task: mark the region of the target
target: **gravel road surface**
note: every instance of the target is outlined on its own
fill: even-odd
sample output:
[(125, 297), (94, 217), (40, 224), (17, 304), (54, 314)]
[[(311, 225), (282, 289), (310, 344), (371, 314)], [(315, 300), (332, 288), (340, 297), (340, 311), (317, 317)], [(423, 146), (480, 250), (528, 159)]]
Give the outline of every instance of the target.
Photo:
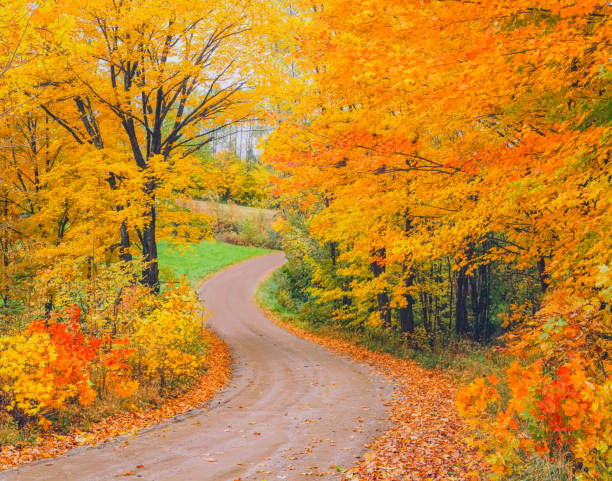
[(59, 458), (42, 460), (0, 473), (0, 481), (65, 481), (129, 479), (134, 478), (152, 481), (213, 481), (341, 480), (343, 471), (367, 451), (366, 445), (382, 432), (387, 424), (387, 415), (383, 400), (390, 397), (391, 386), (369, 368), (332, 353), (321, 347), (294, 336), (272, 323), (255, 305), (253, 295), (260, 281), (284, 262), (284, 254), (272, 254), (245, 261), (218, 273), (204, 284), (199, 293), (203, 302), (213, 314), (210, 323), (216, 333), (229, 344), (233, 355), (232, 377), (227, 387), (206, 406), (142, 431), (136, 435), (123, 436), (101, 446), (78, 448)]

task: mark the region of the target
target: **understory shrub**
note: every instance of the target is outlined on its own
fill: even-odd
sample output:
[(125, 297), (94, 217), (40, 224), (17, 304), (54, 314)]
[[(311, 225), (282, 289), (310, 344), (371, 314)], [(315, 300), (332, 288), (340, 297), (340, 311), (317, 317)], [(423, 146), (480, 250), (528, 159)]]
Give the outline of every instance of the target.
[(188, 384), (201, 375), (205, 367), (207, 347), (203, 331), (206, 314), (200, 305), (195, 293), (183, 282), (167, 289), (158, 298), (148, 294), (137, 299), (126, 291), (124, 302), (129, 309), (117, 309), (113, 319), (84, 319), (79, 308), (74, 306), (63, 312), (52, 314), (50, 318), (31, 322), (25, 332), (0, 337), (0, 407), (16, 424), (19, 430), (27, 425), (48, 428), (57, 420), (92, 405), (97, 400), (111, 398), (128, 399), (136, 394), (140, 387), (155, 386), (163, 394), (184, 384)]
[(564, 468), (559, 466), (559, 460), (564, 460), (572, 473), (572, 479), (609, 479), (612, 456), (612, 383), (609, 379), (603, 383), (591, 378), (584, 357), (576, 355), (572, 359), (556, 368), (545, 365), (541, 360), (523, 364), (516, 361), (507, 369), (505, 378), (501, 380), (494, 376), (479, 378), (461, 391), (457, 399), (457, 405), (460, 412), (479, 433), (472, 440), (488, 455), (488, 459), (499, 479), (514, 475), (519, 479), (524, 479), (537, 468), (542, 472), (561, 472)]
[(159, 381), (160, 391), (177, 386), (178, 384), (190, 382), (201, 374), (204, 368), (205, 355), (208, 347), (202, 335), (207, 315), (197, 300), (195, 293), (184, 284), (180, 284), (177, 288), (166, 290), (150, 315), (138, 322), (132, 337), (132, 344), (136, 350), (135, 363), (141, 376), (149, 382)]
[(31, 322), (25, 334), (5, 336), (0, 339), (0, 404), (13, 417), (20, 427), (26, 423), (35, 420), (43, 426), (49, 425), (48, 415), (54, 411), (61, 410), (70, 404), (90, 405), (97, 394), (91, 385), (90, 366), (97, 362), (101, 341), (93, 336), (84, 336), (79, 324), (80, 310), (74, 306), (67, 314), (67, 324), (56, 319)]

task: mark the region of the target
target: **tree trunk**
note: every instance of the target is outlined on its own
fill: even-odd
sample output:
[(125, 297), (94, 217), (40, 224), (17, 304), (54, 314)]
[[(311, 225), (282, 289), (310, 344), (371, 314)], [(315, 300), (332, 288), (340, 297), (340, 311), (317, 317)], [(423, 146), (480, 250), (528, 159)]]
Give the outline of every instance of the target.
[(481, 281), (480, 311), (481, 321), (481, 330), (483, 339), (488, 340), (490, 327), (489, 319), (490, 297), (490, 280), (491, 266), (489, 264), (481, 266)]
[[(400, 331), (403, 332), (414, 333), (414, 297), (408, 292), (403, 296), (406, 302), (406, 306), (399, 309)], [(403, 271), (405, 287), (410, 290), (414, 282), (414, 277), (411, 266), (410, 268), (405, 264), (403, 264)], [(412, 221), (407, 211), (405, 217), (405, 230), (407, 236), (412, 229)]]
[(545, 293), (548, 288), (549, 283), (548, 279), (548, 275), (546, 273), (545, 257), (540, 257), (537, 262), (537, 265), (540, 282), (543, 293), (544, 291)]
[[(389, 328), (391, 325), (391, 314), (389, 297), (385, 289), (377, 293), (376, 297), (382, 323), (385, 328)], [(381, 258), (383, 262), (379, 263), (376, 259), (371, 264), (371, 269), (375, 279), (385, 272), (385, 266), (384, 261), (386, 254), (386, 250), (383, 248), (375, 251), (374, 255)]]
[(455, 310), (455, 330), (458, 335), (462, 335), (466, 333), (468, 329), (467, 306), (468, 283), (467, 274), (467, 266), (462, 266), (459, 271), (457, 277), (456, 301)]
[(473, 336), (474, 340), (481, 341), (487, 337), (488, 333), (488, 315), (490, 299), (489, 292), (489, 266), (485, 264), (478, 265), (478, 275), (469, 277), (472, 309), (474, 317)]
[(9, 301), (10, 283), (8, 279), (9, 258), (8, 255), (8, 239), (5, 243), (0, 241), (0, 246), (2, 247), (3, 255), (3, 262), (4, 272), (7, 277), (6, 281), (6, 289), (3, 295), (3, 307), (7, 307)]
[(413, 311), (414, 299), (409, 295), (406, 296), (407, 306), (400, 308), (399, 312), (400, 322), (400, 328), (401, 332), (406, 333), (414, 333), (414, 313)]
[(426, 332), (430, 335), (431, 329), (431, 308), (430, 310), (431, 304), (431, 296), (425, 291), (419, 291), (419, 297), (421, 305), (422, 318), (423, 322), (423, 326)]
[(449, 256), (447, 259), (448, 265), (448, 280), (449, 290), (448, 307), (449, 311), (448, 326), (448, 330), (449, 334), (452, 330), (453, 316), (453, 303), (454, 295), (453, 288), (454, 284), (453, 280), (451, 260)]
[[(120, 227), (120, 246), (119, 257), (121, 261), (126, 262), (131, 262), (132, 258), (131, 251), (130, 252), (131, 245), (128, 228), (126, 222), (122, 220)], [(108, 178), (106, 179), (108, 183), (110, 188), (115, 191), (119, 188), (115, 174), (111, 172)], [(118, 212), (122, 211), (124, 208), (122, 205), (118, 204), (113, 208)]]
[(132, 256), (130, 252), (131, 243), (130, 241), (129, 234), (126, 222), (122, 221), (120, 228), (120, 254), (119, 256), (121, 261), (128, 262), (132, 261)]
[(156, 208), (154, 202), (149, 207), (149, 212), (147, 213), (148, 221), (142, 231), (142, 237), (141, 235), (143, 260), (145, 264), (142, 275), (142, 283), (156, 293), (159, 293), (160, 288), (159, 283), (159, 275), (158, 258), (156, 238)]
[[(404, 296), (406, 302), (406, 306), (399, 309), (400, 327), (401, 332), (405, 332), (414, 333), (414, 298), (410, 293), (406, 293)], [(413, 276), (411, 275), (406, 278), (405, 283), (406, 287), (409, 288), (413, 285)]]
[(52, 309), (53, 311), (53, 306), (54, 302), (53, 295), (51, 295), (47, 300), (44, 305), (44, 309), (45, 311), (44, 316), (46, 320), (46, 324), (48, 321), (49, 318), (50, 320)]
[[(0, 248), (2, 249), (3, 257), (3, 273), (6, 277), (5, 291), (3, 294), (3, 304), (5, 308), (9, 300), (10, 284), (8, 277), (9, 259), (8, 255), (9, 243), (9, 236), (7, 231), (5, 229), (6, 237), (4, 240), (0, 239)], [(4, 222), (8, 223), (8, 194), (4, 196), (3, 216)]]
[(336, 267), (337, 262), (337, 258), (338, 254), (337, 249), (337, 242), (333, 241), (329, 242), (330, 248), (330, 255), (332, 263), (332, 266)]

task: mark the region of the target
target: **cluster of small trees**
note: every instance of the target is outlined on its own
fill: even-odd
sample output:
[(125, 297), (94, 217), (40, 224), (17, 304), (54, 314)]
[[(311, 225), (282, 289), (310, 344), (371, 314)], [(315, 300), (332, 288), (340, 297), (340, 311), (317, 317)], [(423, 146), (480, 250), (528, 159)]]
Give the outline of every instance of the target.
[(157, 398), (180, 386), (191, 383), (201, 375), (205, 367), (208, 346), (204, 333), (204, 323), (207, 316), (189, 286), (182, 285), (165, 291), (161, 297), (154, 297), (143, 287), (132, 289), (128, 296), (130, 301), (114, 311), (110, 318), (89, 319), (84, 323), (77, 305), (52, 314), (50, 318), (29, 323), (23, 331), (0, 336), (0, 421), (4, 422), (6, 414), (10, 415), (19, 429), (35, 426), (47, 429), (68, 413), (91, 406), (97, 399), (108, 400), (128, 399), (140, 390), (140, 399), (147, 399), (146, 391), (152, 389)]
[(206, 350), (198, 300), (188, 287), (160, 289), (157, 242), (161, 236), (186, 237), (196, 241), (210, 234), (210, 216), (189, 212), (181, 201), (199, 191), (198, 183), (210, 173), (198, 152), (209, 148), (220, 132), (231, 131), (251, 118), (255, 94), (246, 88), (251, 67), (245, 60), (254, 56), (260, 44), (255, 34), (256, 6), (247, 0), (222, 4), (208, 0), (168, 2), (164, 0), (28, 1), (7, 0), (0, 5), (0, 316), (0, 422), (5, 423), (7, 412), (20, 426), (36, 421), (44, 426), (69, 409), (90, 405), (97, 397), (130, 397), (139, 386), (159, 388), (162, 393), (201, 374)]
[(216, 132), (242, 123), (251, 116), (253, 93), (245, 91), (247, 72), (244, 61), (258, 46), (251, 38), (253, 8), (248, 1), (223, 6), (208, 0), (195, 2), (105, 1), (89, 2), (4, 2), (0, 10), (0, 166), (0, 252), (2, 259), (0, 286), (3, 304), (28, 302), (51, 309), (63, 305), (55, 297), (56, 279), (77, 284), (92, 283), (98, 265), (122, 262), (125, 269), (140, 270), (140, 282), (158, 292), (157, 239), (166, 224), (190, 224), (194, 217), (182, 214), (174, 199), (191, 196), (196, 176), (204, 177), (202, 162), (195, 154), (214, 140)]

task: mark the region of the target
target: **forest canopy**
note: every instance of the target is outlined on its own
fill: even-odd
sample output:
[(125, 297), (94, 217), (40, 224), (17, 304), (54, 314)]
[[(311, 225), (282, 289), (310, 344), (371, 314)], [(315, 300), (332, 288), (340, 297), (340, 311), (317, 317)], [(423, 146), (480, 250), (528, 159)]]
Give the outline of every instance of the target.
[[(288, 258), (281, 301), (313, 325), (325, 324), (382, 339), (383, 351), (398, 345), (418, 353), (455, 353), (457, 346), (474, 345), (506, 360), (502, 374), (478, 378), (462, 388), (455, 402), (496, 478), (529, 476), (532, 461), (563, 462), (574, 479), (609, 479), (612, 439), (610, 360), (612, 330), (612, 200), (609, 1), (284, 0), (91, 0), (5, 0), (0, 7), (0, 317), (0, 406), (13, 423), (49, 429), (71, 405), (90, 406), (98, 396), (130, 397), (141, 386), (155, 387), (161, 396), (192, 381), (203, 372), (209, 343), (203, 333), (204, 313), (190, 285), (161, 286), (157, 241), (196, 242), (213, 237), (212, 216), (187, 209), (192, 198), (205, 196), (214, 208), (219, 201), (280, 208), (275, 225)], [(269, 134), (241, 160), (239, 152), (217, 152), (215, 146), (227, 133), (249, 128)], [(226, 239), (247, 238), (275, 247), (279, 236), (248, 220)]]
[(286, 24), (295, 34), (285, 48), (290, 72), (274, 115), (278, 125), (267, 141), (264, 158), (282, 172), (278, 185), (289, 212), (284, 227), (295, 276), (307, 276), (305, 302), (317, 302), (343, 326), (399, 332), (416, 349), (443, 350), (458, 337), (483, 342), (497, 338), (504, 353), (516, 360), (502, 381), (492, 377), (467, 387), (458, 399), (459, 408), (486, 436), (482, 446), (499, 475), (526, 468), (525, 459), (534, 456), (569, 457), (584, 478), (605, 476), (610, 462), (610, 342), (612, 338), (612, 202), (610, 154), (610, 6), (602, 1), (469, 2), (377, 0), (369, 1), (332, 0), (319, 4), (291, 2), (294, 14)]

